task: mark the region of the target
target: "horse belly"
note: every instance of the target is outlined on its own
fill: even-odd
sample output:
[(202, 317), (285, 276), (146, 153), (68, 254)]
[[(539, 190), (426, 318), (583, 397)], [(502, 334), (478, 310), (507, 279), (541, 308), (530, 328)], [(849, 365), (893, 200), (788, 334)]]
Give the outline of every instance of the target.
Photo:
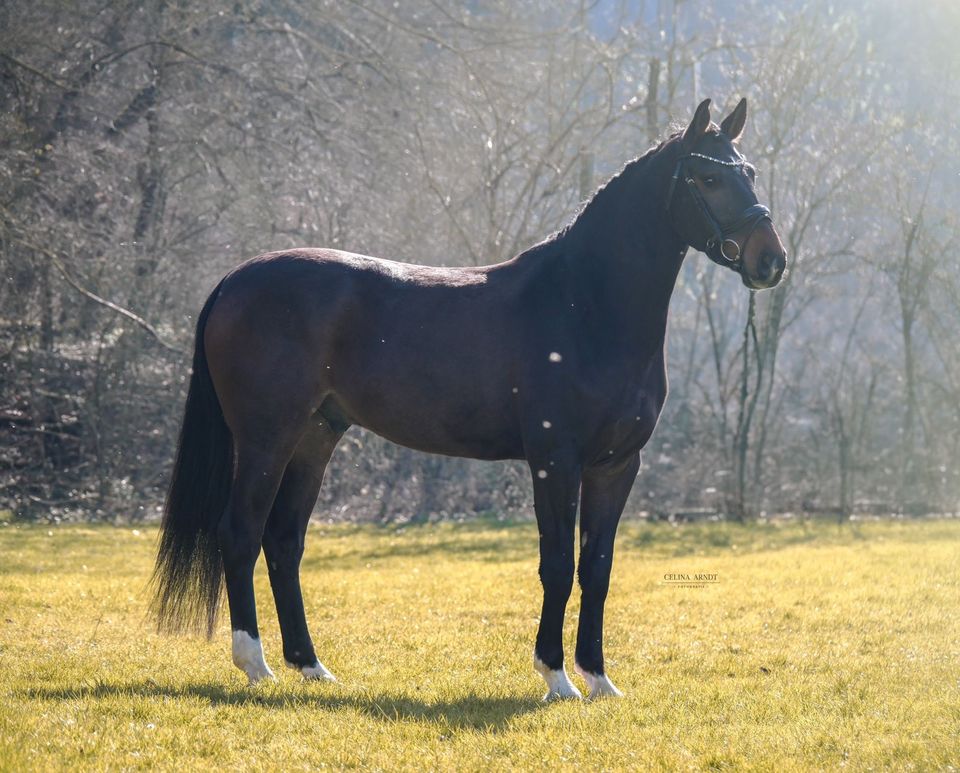
[(418, 398), (395, 400), (389, 393), (366, 400), (337, 395), (338, 402), (342, 402), (346, 413), (353, 422), (397, 444), (430, 453), (481, 459), (522, 458), (522, 446), (519, 434), (500, 418), (491, 416), (482, 407), (459, 401), (453, 405), (438, 406), (439, 397), (425, 394)]
[(503, 377), (503, 368), (492, 363), (489, 353), (455, 344), (444, 335), (406, 336), (401, 329), (387, 328), (390, 332), (370, 345), (360, 347), (346, 358), (351, 362), (348, 377), (335, 379), (334, 395), (352, 421), (396, 443), (426, 452), (483, 459), (517, 458), (522, 456), (522, 446), (513, 406), (514, 393)]

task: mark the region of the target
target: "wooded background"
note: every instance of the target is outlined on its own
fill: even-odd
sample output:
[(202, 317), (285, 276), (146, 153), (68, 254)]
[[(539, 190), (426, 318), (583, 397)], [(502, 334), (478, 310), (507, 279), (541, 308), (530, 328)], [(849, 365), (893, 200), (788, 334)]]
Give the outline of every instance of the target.
[[(669, 338), (671, 392), (628, 509), (658, 515), (710, 512), (743, 519), (784, 511), (833, 514), (954, 512), (960, 498), (960, 273), (958, 269), (960, 7), (954, 2), (712, 2), (437, 0), (210, 0), (199, 4), (172, 0), (6, 0), (0, 10), (0, 505), (23, 518), (142, 519), (157, 515), (170, 469), (188, 376), (195, 314), (220, 276), (249, 255), (290, 246), (324, 246), (433, 265), (474, 265), (505, 260), (567, 223), (597, 185), (689, 116), (705, 95), (725, 112), (746, 94), (752, 110), (742, 148), (760, 170), (758, 183), (791, 256), (791, 275), (778, 289), (758, 295), (756, 337), (744, 336), (748, 293), (736, 277), (691, 251), (674, 295)], [(353, 428), (338, 448), (318, 508), (319, 517), (399, 521), (530, 512), (529, 472), (519, 463), (483, 463), (418, 454)]]

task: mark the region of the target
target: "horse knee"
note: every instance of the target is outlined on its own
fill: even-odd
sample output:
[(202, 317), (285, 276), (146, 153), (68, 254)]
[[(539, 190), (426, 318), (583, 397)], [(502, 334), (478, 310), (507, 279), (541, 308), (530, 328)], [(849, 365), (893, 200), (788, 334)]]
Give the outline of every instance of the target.
[(572, 591), (574, 574), (574, 561), (572, 556), (561, 555), (542, 559), (540, 564), (539, 575), (545, 591), (568, 597)]
[(602, 599), (606, 597), (609, 588), (610, 568), (609, 563), (596, 561), (590, 562), (581, 561), (578, 573), (579, 584), (582, 592), (586, 596)]

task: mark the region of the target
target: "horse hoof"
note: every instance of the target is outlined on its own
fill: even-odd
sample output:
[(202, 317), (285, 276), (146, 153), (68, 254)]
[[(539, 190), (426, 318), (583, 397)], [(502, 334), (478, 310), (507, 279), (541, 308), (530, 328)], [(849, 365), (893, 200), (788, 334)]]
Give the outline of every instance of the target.
[(287, 667), (300, 672), (305, 680), (310, 681), (317, 681), (324, 680), (332, 682), (337, 682), (336, 677), (321, 663), (317, 660), (312, 666), (301, 666), (285, 661)]
[(267, 667), (264, 672), (248, 673), (247, 674), (249, 686), (254, 686), (263, 683), (276, 681), (276, 675)]
[(579, 665), (575, 665), (575, 670), (586, 682), (588, 689), (588, 696), (587, 700), (591, 701), (599, 698), (608, 697), (623, 697), (623, 693), (615, 686), (606, 674), (595, 674), (582, 669)]
[(555, 691), (550, 690), (543, 696), (542, 701), (546, 703), (568, 700), (583, 700), (582, 694), (576, 687), (571, 685), (568, 690)]
[(534, 662), (535, 670), (542, 676), (549, 688), (543, 698), (543, 702), (552, 702), (557, 700), (574, 699), (582, 699), (582, 693), (573, 685), (564, 669), (550, 669), (535, 655)]
[(247, 675), (250, 685), (254, 685), (264, 680), (272, 680), (276, 677), (265, 662), (261, 641), (242, 630), (235, 630), (232, 637), (232, 659), (234, 664)]

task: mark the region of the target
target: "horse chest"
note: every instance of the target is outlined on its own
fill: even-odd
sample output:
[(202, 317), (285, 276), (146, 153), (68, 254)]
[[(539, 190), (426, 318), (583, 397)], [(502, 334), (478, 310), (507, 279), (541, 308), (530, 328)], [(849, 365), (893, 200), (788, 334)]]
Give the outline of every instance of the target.
[(614, 393), (608, 392), (605, 399), (597, 399), (591, 406), (583, 404), (583, 414), (590, 426), (585, 436), (589, 439), (584, 449), (586, 457), (602, 461), (608, 458), (616, 458), (640, 449), (648, 442), (657, 424), (666, 396), (666, 381), (662, 367), (654, 367), (630, 385), (619, 389)]
[(638, 400), (635, 418), (643, 435), (644, 444), (656, 427), (665, 399), (665, 387), (655, 393), (644, 392)]
[(615, 420), (615, 433), (622, 444), (631, 447), (640, 448), (644, 446), (651, 436), (657, 424), (665, 399), (665, 385), (662, 389), (653, 384), (653, 388), (645, 387), (638, 390), (629, 403), (620, 413)]

